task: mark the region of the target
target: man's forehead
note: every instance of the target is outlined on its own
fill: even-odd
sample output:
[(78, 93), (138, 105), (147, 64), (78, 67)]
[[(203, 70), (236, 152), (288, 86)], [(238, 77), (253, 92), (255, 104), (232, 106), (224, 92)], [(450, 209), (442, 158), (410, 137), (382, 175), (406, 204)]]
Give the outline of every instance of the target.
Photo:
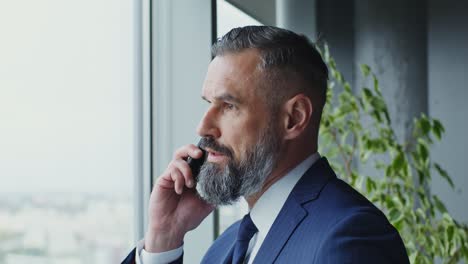
[(244, 51), (238, 53), (228, 54), (217, 57), (216, 56), (210, 64), (203, 87), (202, 96), (207, 97), (218, 97), (224, 94), (228, 94), (240, 98), (244, 96), (251, 96), (259, 82), (258, 65), (260, 61), (257, 52), (251, 51)]
[(248, 49), (248, 50), (232, 53), (228, 53), (215, 57), (210, 64), (208, 69), (208, 73), (214, 73), (228, 79), (237, 78), (241, 76), (248, 78), (256, 73), (258, 70), (261, 60), (259, 52), (253, 49)]
[(223, 82), (216, 82), (207, 80), (204, 85), (202, 91), (202, 98), (209, 101), (216, 100), (242, 101), (244, 96), (245, 90), (243, 93), (244, 88), (239, 85), (235, 85), (235, 84), (226, 80)]

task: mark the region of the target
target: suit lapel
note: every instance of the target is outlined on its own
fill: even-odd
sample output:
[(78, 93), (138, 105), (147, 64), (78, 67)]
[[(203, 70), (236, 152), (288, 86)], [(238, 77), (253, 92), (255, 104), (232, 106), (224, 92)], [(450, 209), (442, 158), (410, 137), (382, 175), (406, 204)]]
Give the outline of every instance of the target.
[[(299, 223), (304, 219), (307, 214), (306, 212), (298, 203), (289, 201), (289, 197), (275, 221), (267, 235), (254, 260), (254, 263), (273, 263), (276, 258), (287, 241)], [(287, 207), (287, 211), (283, 209)]]
[(224, 259), (223, 264), (231, 264), (232, 258), (232, 257), (234, 250), (235, 242), (236, 242), (235, 240), (231, 247), (227, 253), (224, 257)]
[(320, 192), (325, 185), (331, 178), (336, 177), (325, 158), (321, 158), (303, 175), (293, 189), (274, 222), (255, 258), (253, 263), (273, 263), (280, 253), (286, 243), (297, 227), (303, 220), (308, 215), (307, 211), (303, 208), (303, 204), (314, 200), (319, 196)]

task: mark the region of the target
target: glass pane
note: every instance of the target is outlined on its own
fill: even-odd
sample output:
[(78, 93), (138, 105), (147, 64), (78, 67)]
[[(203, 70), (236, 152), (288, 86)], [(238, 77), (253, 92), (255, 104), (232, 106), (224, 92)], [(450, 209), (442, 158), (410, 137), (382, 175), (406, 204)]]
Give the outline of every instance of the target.
[(250, 25), (262, 25), (261, 23), (245, 13), (229, 3), (223, 0), (217, 0), (217, 37), (221, 37), (226, 33), (233, 28), (245, 26)]
[(133, 12), (131, 0), (72, 1), (52, 0), (0, 1), (0, 184), (0, 263), (12, 264), (25, 263), (119, 263), (133, 246), (133, 165), (134, 131), (132, 54), (133, 48)]
[[(217, 0), (217, 34), (218, 38), (226, 33), (233, 28), (238, 27), (249, 25), (261, 25), (261, 23), (251, 17), (235, 7), (223, 0)], [(219, 208), (219, 230), (221, 234), (224, 230), (236, 221), (242, 218), (248, 211), (248, 206), (245, 200), (241, 199), (238, 203), (230, 206), (224, 206)]]

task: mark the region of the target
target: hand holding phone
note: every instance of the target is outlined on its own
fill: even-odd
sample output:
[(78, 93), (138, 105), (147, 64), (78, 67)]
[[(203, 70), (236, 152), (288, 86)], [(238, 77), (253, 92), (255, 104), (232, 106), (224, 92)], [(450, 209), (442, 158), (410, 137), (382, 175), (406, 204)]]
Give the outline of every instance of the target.
[(189, 165), (192, 171), (192, 175), (195, 180), (196, 181), (197, 181), (197, 177), (200, 171), (201, 167), (204, 163), (206, 161), (207, 155), (206, 151), (201, 147), (201, 140), (200, 140), (197, 145), (197, 146), (202, 152), (203, 153), (201, 158), (197, 159), (190, 157), (187, 158), (187, 162)]
[[(199, 173), (202, 165), (205, 161), (207, 157), (206, 151), (201, 147), (199, 142), (198, 147), (202, 152), (201, 158), (195, 159), (190, 156), (200, 156), (194, 145), (187, 145), (180, 148), (175, 152), (173, 159), (164, 172), (159, 176), (151, 194), (149, 203), (148, 226), (145, 238), (145, 250), (152, 253), (168, 251), (180, 247), (183, 243), (184, 237), (187, 232), (195, 228), (213, 211), (215, 207), (202, 200), (196, 191), (195, 187), (196, 177)], [(192, 171), (192, 178), (187, 172), (187, 164)]]

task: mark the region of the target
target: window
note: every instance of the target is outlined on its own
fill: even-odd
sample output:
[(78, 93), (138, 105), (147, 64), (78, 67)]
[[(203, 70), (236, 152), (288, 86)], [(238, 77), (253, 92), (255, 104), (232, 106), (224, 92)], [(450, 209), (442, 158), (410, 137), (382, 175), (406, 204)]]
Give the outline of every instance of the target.
[(94, 1), (25, 0), (0, 2), (0, 30), (2, 37), (0, 44), (0, 192), (0, 263), (119, 263), (134, 245), (133, 226), (133, 192), (135, 132), (133, 55), (133, 0), (114, 0)]

